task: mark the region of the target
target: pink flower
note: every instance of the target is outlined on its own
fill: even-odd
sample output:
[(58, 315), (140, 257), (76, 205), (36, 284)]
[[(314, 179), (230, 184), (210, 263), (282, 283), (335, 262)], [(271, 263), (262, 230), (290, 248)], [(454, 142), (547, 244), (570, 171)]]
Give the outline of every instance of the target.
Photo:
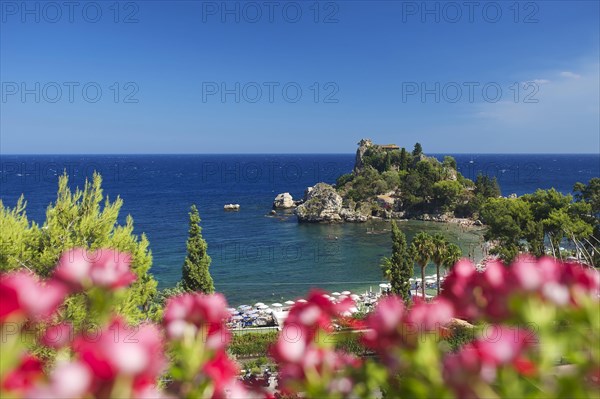
[(76, 361), (74, 362), (59, 362), (51, 373), (49, 379), (49, 383), (37, 386), (27, 392), (27, 397), (32, 399), (55, 398), (79, 398), (86, 397), (90, 391), (93, 378), (90, 369), (85, 365), (80, 362)]
[(74, 292), (93, 285), (106, 288), (115, 289), (128, 286), (136, 279), (136, 275), (130, 271), (130, 267), (131, 259), (129, 255), (110, 249), (101, 249), (94, 252), (89, 252), (81, 248), (76, 248), (64, 253), (61, 257), (54, 273), (54, 278), (67, 284)]
[(511, 363), (517, 359), (528, 346), (532, 343), (528, 337), (528, 332), (520, 328), (514, 328), (498, 325), (492, 325), (484, 331), (484, 337), (477, 340), (473, 343), (479, 354), (483, 362), (491, 365), (495, 367)]
[(438, 298), (434, 301), (430, 303), (424, 302), (420, 297), (411, 308), (405, 319), (405, 323), (420, 332), (435, 331), (449, 323), (453, 316), (454, 312), (452, 304), (446, 298)]
[(42, 337), (40, 341), (43, 345), (57, 349), (64, 347), (70, 344), (72, 339), (73, 329), (72, 325), (69, 323), (61, 323), (47, 328)]
[(112, 321), (110, 325), (102, 330), (99, 339), (93, 342), (80, 336), (75, 342), (74, 349), (81, 359), (92, 371), (95, 378), (105, 383), (113, 380), (119, 375), (126, 375), (134, 378), (134, 384), (138, 384), (142, 381), (144, 386), (148, 381), (154, 382), (166, 365), (162, 340), (159, 330), (153, 324), (143, 324), (135, 328), (128, 327), (122, 320), (117, 318)]
[(21, 313), (24, 317), (36, 320), (43, 319), (52, 314), (64, 300), (68, 292), (65, 286), (58, 282), (51, 280), (47, 282), (40, 281), (37, 277), (31, 273), (23, 271), (18, 271), (7, 274), (0, 277), (0, 285), (2, 288), (2, 311), (0, 311), (0, 317), (4, 318), (17, 313)]
[(202, 333), (206, 335), (206, 346), (213, 350), (223, 349), (230, 339), (230, 333), (223, 322), (230, 316), (227, 310), (227, 304), (224, 297), (220, 294), (210, 295), (206, 295), (198, 293), (181, 295), (170, 298), (167, 303), (164, 318), (164, 323), (167, 335), (171, 339), (179, 340), (183, 338), (186, 332), (195, 335), (203, 329)]
[(90, 272), (92, 265), (90, 254), (83, 248), (75, 248), (63, 253), (60, 258), (53, 275), (56, 279), (65, 283), (75, 292), (80, 290), (84, 287), (91, 285)]
[(96, 257), (92, 263), (90, 271), (90, 277), (94, 285), (113, 289), (127, 286), (136, 280), (136, 276), (131, 272), (130, 267), (131, 260), (130, 256), (119, 252), (108, 249), (103, 249), (95, 252)]

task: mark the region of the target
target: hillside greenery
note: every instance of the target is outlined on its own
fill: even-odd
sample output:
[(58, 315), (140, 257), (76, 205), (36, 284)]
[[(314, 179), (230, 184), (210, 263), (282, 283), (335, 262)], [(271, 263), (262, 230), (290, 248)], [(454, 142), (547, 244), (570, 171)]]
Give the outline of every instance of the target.
[[(390, 212), (401, 212), (408, 217), (415, 216), (424, 213), (450, 213), (460, 217), (478, 217), (479, 210), (487, 198), (499, 197), (500, 191), (496, 179), (485, 176), (478, 176), (475, 182), (468, 179), (458, 172), (456, 160), (447, 155), (442, 162), (433, 157), (428, 157), (423, 154), (421, 145), (417, 142), (412, 153), (403, 148), (396, 150), (390, 150), (375, 146), (368, 147), (362, 158), (363, 167), (354, 173), (342, 175), (337, 179), (336, 188), (344, 198), (345, 204), (353, 210), (367, 211), (376, 216), (381, 216)], [(386, 209), (377, 200), (377, 196), (386, 194), (395, 201), (391, 209)]]

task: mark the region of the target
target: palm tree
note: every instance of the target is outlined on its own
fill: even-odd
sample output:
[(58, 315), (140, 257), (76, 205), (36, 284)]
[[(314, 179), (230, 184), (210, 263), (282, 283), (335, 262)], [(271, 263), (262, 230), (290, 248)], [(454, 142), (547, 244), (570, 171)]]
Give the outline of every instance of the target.
[(443, 263), (449, 243), (443, 235), (439, 233), (437, 233), (432, 237), (433, 247), (432, 261), (436, 266), (437, 291), (437, 295), (441, 294), (440, 293), (440, 265)]
[(461, 248), (457, 245), (452, 243), (449, 243), (446, 248), (441, 264), (442, 267), (447, 270), (451, 269), (462, 257), (462, 252)]
[(413, 252), (415, 261), (421, 269), (421, 281), (422, 295), (423, 301), (425, 298), (425, 277), (424, 272), (425, 268), (431, 259), (434, 251), (434, 246), (432, 237), (428, 234), (424, 232), (419, 232), (414, 238), (411, 245)]

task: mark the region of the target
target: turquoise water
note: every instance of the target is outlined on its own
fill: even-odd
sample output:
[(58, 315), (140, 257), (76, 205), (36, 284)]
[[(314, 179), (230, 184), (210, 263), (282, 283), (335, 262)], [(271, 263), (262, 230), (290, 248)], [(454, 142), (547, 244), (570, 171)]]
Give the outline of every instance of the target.
[[(315, 155), (55, 155), (0, 155), (0, 197), (6, 205), (13, 206), (19, 195), (24, 194), (28, 202), (28, 216), (42, 222), (47, 205), (55, 199), (58, 175), (65, 169), (71, 174), (73, 184), (82, 185), (85, 178), (97, 170), (103, 175), (105, 192), (112, 200), (119, 194), (124, 201), (121, 220), (129, 213), (134, 217), (136, 233), (147, 233), (154, 259), (152, 272), (163, 288), (179, 281), (185, 251), (189, 205), (196, 203), (201, 214), (203, 231), (212, 259), (211, 271), (217, 289), (226, 295), (230, 303), (293, 299), (306, 294), (310, 287), (320, 287), (329, 291), (377, 289), (381, 281), (380, 258), (389, 255), (391, 244), (388, 222), (372, 222), (365, 224), (321, 225), (298, 224), (292, 214), (267, 217), (276, 194), (288, 191), (296, 198), (301, 198), (306, 187), (321, 181), (332, 183), (339, 175), (352, 171), (354, 154)], [(560, 191), (569, 192), (575, 182), (600, 176), (600, 155), (490, 155), (456, 155), (459, 170), (472, 179), (481, 171), (497, 177), (505, 194), (531, 192), (538, 188), (556, 187)], [(479, 250), (480, 234), (462, 232), (456, 225), (418, 222), (402, 222), (401, 227), (409, 238), (420, 230), (441, 231), (466, 251)], [(236, 203), (241, 205), (240, 212), (223, 212), (223, 204)], [(382, 233), (368, 235), (367, 230)]]

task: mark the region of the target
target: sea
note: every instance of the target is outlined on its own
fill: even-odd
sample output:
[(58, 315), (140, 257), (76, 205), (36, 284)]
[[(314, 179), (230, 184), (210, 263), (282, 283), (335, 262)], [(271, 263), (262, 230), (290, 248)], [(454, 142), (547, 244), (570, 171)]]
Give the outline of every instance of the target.
[[(173, 286), (180, 278), (186, 247), (189, 207), (195, 203), (200, 211), (202, 232), (212, 259), (210, 270), (217, 291), (222, 292), (232, 306), (257, 302), (280, 302), (305, 296), (311, 288), (320, 288), (329, 292), (347, 290), (354, 292), (378, 289), (383, 277), (379, 266), (382, 257), (390, 255), (391, 245), (389, 222), (373, 221), (362, 224), (299, 224), (292, 212), (280, 212), (275, 216), (269, 215), (274, 198), (278, 193), (289, 192), (296, 199), (302, 198), (307, 187), (319, 182), (334, 183), (337, 177), (353, 170), (355, 154), (200, 155), (0, 155), (0, 199), (11, 208), (22, 194), (27, 201), (27, 214), (30, 219), (42, 224), (47, 206), (56, 199), (58, 176), (66, 170), (72, 187), (80, 186), (96, 171), (102, 175), (104, 192), (112, 201), (119, 196), (124, 201), (120, 216), (121, 223), (129, 213), (134, 219), (135, 233), (148, 236), (153, 257), (152, 273), (162, 288)], [(565, 194), (571, 193), (575, 182), (587, 182), (594, 177), (600, 177), (600, 155), (528, 154), (449, 154), (455, 157), (460, 173), (473, 180), (480, 172), (498, 179), (503, 195), (532, 193), (537, 189), (554, 188)], [(440, 232), (476, 258), (481, 255), (482, 231), (453, 225), (430, 222), (407, 221), (399, 224), (409, 239), (419, 231)], [(224, 211), (224, 204), (240, 204), (238, 212)], [(426, 274), (435, 273), (429, 265)]]

